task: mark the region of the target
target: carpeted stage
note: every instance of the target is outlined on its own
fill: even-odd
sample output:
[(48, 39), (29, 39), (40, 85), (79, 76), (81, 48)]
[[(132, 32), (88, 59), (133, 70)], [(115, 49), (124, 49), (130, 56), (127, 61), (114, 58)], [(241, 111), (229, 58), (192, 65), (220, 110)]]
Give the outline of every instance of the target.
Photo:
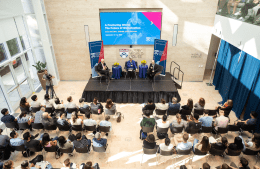
[(180, 98), (181, 99), (173, 81), (172, 82), (171, 75), (167, 72), (165, 76), (157, 76), (154, 83), (151, 82), (147, 79), (136, 78), (131, 80), (128, 78), (121, 77), (121, 79), (112, 79), (107, 85), (105, 79), (102, 79), (102, 81), (100, 84), (99, 78), (90, 78), (83, 92), (82, 96), (86, 102), (92, 102), (94, 97), (98, 98), (100, 102), (105, 102), (108, 98), (112, 99), (114, 103), (143, 103), (147, 102), (148, 98), (153, 99), (154, 103), (160, 102), (160, 99), (163, 98), (168, 102), (172, 100), (172, 97), (176, 97), (180, 102)]

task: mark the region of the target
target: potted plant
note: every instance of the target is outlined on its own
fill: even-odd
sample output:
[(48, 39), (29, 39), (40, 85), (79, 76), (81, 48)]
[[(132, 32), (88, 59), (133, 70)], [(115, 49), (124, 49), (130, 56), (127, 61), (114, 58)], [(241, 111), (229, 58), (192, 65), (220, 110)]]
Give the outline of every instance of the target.
[(31, 65), (33, 66), (37, 69), (37, 73), (38, 77), (43, 89), (46, 90), (46, 83), (43, 79), (42, 81), (43, 74), (44, 76), (44, 71), (46, 67), (46, 63), (43, 63), (39, 61), (35, 64), (37, 65)]

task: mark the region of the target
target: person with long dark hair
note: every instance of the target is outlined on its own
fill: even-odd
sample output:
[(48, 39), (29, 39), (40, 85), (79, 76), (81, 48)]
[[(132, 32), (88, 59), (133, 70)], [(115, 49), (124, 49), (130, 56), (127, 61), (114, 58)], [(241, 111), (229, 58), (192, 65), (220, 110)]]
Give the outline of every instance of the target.
[(243, 142), (244, 146), (243, 152), (246, 148), (249, 149), (256, 151), (260, 150), (260, 134), (258, 133), (254, 133), (253, 137), (252, 139), (248, 138), (245, 142), (244, 139), (243, 140), (242, 136), (238, 136), (242, 139), (242, 144)]
[(209, 151), (211, 146), (209, 142), (209, 138), (206, 136), (204, 136), (201, 141), (200, 143), (198, 139), (194, 139), (193, 145), (193, 149), (194, 153), (196, 148), (197, 149), (201, 151), (202, 152), (207, 152)]
[(57, 136), (52, 139), (50, 137), (48, 133), (44, 133), (42, 138), (42, 142), (41, 143), (43, 147), (56, 147), (55, 157), (58, 158), (59, 158), (59, 154), (60, 155), (58, 148), (59, 150), (59, 147), (57, 145), (58, 136)]
[(73, 112), (70, 120), (71, 125), (82, 125), (83, 123), (82, 119), (78, 117), (78, 116), (76, 112)]
[[(68, 138), (67, 140), (65, 136), (60, 136), (58, 139), (58, 140), (57, 144), (59, 148), (64, 149), (66, 149), (73, 148), (72, 151), (74, 150), (73, 144)], [(71, 154), (69, 154), (69, 156), (74, 156)]]
[(51, 100), (49, 94), (45, 94), (44, 97), (44, 98), (43, 102), (46, 108), (49, 108), (54, 107), (53, 100), (52, 98)]
[(20, 101), (20, 107), (21, 111), (24, 111), (29, 112), (30, 110), (30, 105), (27, 101), (27, 98), (26, 97), (22, 97)]
[(115, 113), (116, 111), (116, 104), (113, 103), (111, 99), (107, 99), (105, 107), (105, 115), (110, 115)]
[(218, 143), (211, 144), (211, 147), (216, 150), (225, 150), (228, 146), (228, 139), (226, 137), (222, 137), (221, 140), (221, 142), (216, 142)]
[(242, 151), (244, 148), (243, 142), (241, 138), (239, 137), (235, 137), (234, 139), (234, 143), (229, 144), (228, 149), (227, 147), (226, 151), (227, 153), (229, 149), (235, 151)]
[(97, 97), (96, 97), (92, 100), (94, 101), (90, 104), (91, 110), (97, 112), (101, 114), (102, 112), (103, 114), (103, 107), (101, 103), (99, 102)]
[(143, 148), (152, 149), (154, 149), (157, 145), (156, 146), (155, 136), (152, 134), (150, 134), (150, 136), (149, 134), (143, 142)]
[(32, 127), (31, 124), (33, 121), (32, 117), (28, 116), (27, 117), (27, 112), (25, 112), (23, 111), (17, 118), (17, 122), (20, 123), (28, 123), (29, 126), (31, 131), (32, 131)]

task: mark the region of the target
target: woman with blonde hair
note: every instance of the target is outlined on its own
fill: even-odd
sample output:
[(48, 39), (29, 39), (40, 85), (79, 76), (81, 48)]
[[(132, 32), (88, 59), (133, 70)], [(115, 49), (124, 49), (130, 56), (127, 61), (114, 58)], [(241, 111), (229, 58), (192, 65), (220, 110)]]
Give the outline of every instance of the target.
[(216, 109), (218, 112), (219, 115), (219, 110), (223, 110), (224, 112), (224, 116), (227, 117), (228, 117), (233, 107), (233, 101), (230, 99), (226, 101), (223, 105), (224, 106), (220, 106), (216, 107)]
[(200, 110), (204, 109), (205, 105), (205, 99), (201, 97), (199, 100), (199, 102), (194, 105), (194, 109), (196, 109)]
[(178, 112), (176, 115), (176, 120), (173, 120), (171, 124), (170, 122), (170, 128), (172, 132), (173, 134), (174, 132), (176, 127), (184, 127), (185, 128), (187, 124), (187, 121), (186, 121), (182, 119), (180, 114)]
[(165, 100), (165, 99), (162, 98), (161, 101), (161, 103), (156, 103), (155, 105), (156, 109), (163, 110), (168, 110), (169, 106), (168, 102), (167, 104)]

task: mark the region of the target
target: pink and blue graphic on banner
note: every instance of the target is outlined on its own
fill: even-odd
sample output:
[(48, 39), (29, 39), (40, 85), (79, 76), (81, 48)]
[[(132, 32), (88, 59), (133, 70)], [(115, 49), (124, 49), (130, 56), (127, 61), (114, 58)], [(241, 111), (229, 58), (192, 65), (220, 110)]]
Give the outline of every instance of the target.
[(163, 66), (164, 68), (161, 74), (165, 75), (166, 66), (167, 54), (168, 41), (164, 40), (156, 39), (154, 41), (154, 56), (153, 58), (156, 64)]
[(95, 70), (95, 66), (100, 62), (101, 62), (101, 59), (104, 59), (104, 54), (103, 41), (96, 41), (92, 42), (89, 42), (89, 46), (90, 58), (91, 65), (92, 77), (93, 78), (99, 75), (97, 73)]

